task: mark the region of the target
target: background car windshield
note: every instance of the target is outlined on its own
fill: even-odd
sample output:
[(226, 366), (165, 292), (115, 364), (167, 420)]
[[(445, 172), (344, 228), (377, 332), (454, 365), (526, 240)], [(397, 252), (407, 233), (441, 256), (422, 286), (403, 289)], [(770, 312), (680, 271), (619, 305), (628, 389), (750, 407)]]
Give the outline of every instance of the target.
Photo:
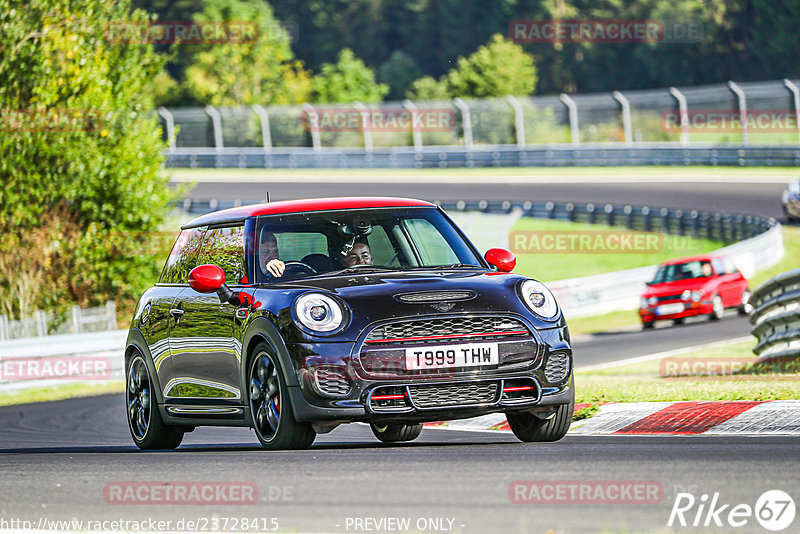
[(655, 284), (674, 281), (704, 277), (708, 275), (703, 273), (703, 264), (709, 262), (694, 261), (684, 263), (664, 265), (660, 267), (651, 283)]
[[(447, 219), (435, 208), (382, 208), (376, 209), (322, 212), (262, 217), (257, 232), (258, 277), (261, 282), (276, 282), (342, 270), (347, 267), (372, 266), (399, 270), (461, 264), (483, 267), (481, 259)], [(267, 242), (277, 243), (277, 257), (288, 266), (284, 274), (278, 279), (267, 274), (265, 266), (275, 252)], [(363, 254), (365, 244), (371, 259), (350, 266), (345, 259), (349, 246)]]

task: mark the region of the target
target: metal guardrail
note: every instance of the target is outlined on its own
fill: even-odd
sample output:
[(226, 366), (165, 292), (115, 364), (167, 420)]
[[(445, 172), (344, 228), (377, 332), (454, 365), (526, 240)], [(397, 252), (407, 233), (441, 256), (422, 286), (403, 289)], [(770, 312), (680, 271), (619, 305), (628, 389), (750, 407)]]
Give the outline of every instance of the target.
[(409, 147), (377, 149), (366, 151), (362, 149), (311, 148), (303, 147), (266, 150), (262, 148), (204, 147), (171, 148), (165, 152), (166, 166), (172, 168), (255, 168), (278, 169), (331, 168), (398, 168), (403, 169), (440, 168), (532, 167), (657, 165), (674, 166), (706, 165), (718, 166), (800, 166), (800, 147), (788, 146), (699, 145), (690, 147), (677, 144), (656, 144), (629, 146), (618, 144), (577, 146), (528, 146), (524, 148), (514, 145), (482, 146), (478, 147), (448, 146), (427, 147), (419, 150)]
[(68, 314), (36, 310), (32, 317), (16, 320), (10, 320), (4, 315), (0, 315), (0, 341), (14, 339), (73, 333), (77, 334), (81, 333), (113, 330), (117, 329), (115, 301), (107, 301), (105, 306), (85, 308), (74, 306)]
[(753, 326), (751, 333), (759, 340), (753, 351), (759, 357), (759, 361), (774, 361), (800, 358), (800, 268), (777, 275), (754, 290), (749, 302), (755, 308), (749, 320)]

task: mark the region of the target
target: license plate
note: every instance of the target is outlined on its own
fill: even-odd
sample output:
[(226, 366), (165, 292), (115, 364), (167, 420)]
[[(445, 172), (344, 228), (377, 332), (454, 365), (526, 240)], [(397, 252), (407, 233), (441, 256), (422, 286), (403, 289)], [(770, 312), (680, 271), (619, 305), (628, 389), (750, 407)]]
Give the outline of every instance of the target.
[(672, 304), (667, 304), (656, 307), (656, 315), (669, 315), (679, 313), (684, 311), (684, 305), (681, 303), (676, 303)]
[(433, 347), (417, 347), (405, 349), (406, 370), (431, 369), (461, 367), (469, 367), (489, 365), (497, 365), (499, 361), (498, 343), (465, 343)]

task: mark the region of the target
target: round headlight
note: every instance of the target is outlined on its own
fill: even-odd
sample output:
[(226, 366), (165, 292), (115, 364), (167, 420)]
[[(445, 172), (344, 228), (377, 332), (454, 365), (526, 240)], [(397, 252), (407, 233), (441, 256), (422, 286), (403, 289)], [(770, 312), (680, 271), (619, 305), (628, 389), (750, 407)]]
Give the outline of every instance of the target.
[(658, 301), (659, 300), (655, 297), (650, 297), (648, 300), (649, 305), (652, 306), (656, 305)]
[(698, 302), (701, 300), (702, 296), (701, 292), (697, 291), (693, 291), (691, 294), (691, 298), (694, 302)]
[(644, 309), (648, 308), (648, 301), (646, 298), (642, 297), (640, 301), (640, 308)]
[(528, 280), (522, 283), (520, 290), (523, 301), (529, 309), (539, 316), (545, 319), (550, 319), (556, 316), (558, 312), (558, 306), (554, 297), (548, 288), (543, 284), (534, 280)]
[(344, 321), (345, 315), (341, 305), (335, 300), (327, 295), (316, 293), (306, 293), (297, 298), (294, 305), (294, 314), (297, 321), (304, 327), (314, 332), (323, 334), (332, 332), (341, 327)]
[(682, 301), (683, 300), (689, 300), (691, 296), (692, 292), (689, 290), (684, 290), (681, 296)]

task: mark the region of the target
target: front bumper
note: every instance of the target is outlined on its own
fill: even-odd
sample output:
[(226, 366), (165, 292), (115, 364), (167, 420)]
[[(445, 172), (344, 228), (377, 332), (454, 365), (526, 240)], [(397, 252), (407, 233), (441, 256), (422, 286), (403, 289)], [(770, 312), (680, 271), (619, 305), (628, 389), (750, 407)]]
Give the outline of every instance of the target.
[[(483, 369), (470, 371), (446, 372), (421, 376), (374, 377), (366, 376), (358, 361), (351, 355), (354, 345), (349, 343), (292, 344), (287, 346), (295, 364), (299, 387), (288, 388), (295, 417), (302, 422), (404, 422), (408, 423), (468, 418), (490, 413), (529, 410), (533, 408), (555, 406), (569, 403), (572, 395), (569, 385), (572, 374), (572, 352), (560, 336), (561, 343), (554, 348), (549, 343), (532, 355), (528, 366), (515, 365), (507, 369)], [(485, 398), (480, 402), (422, 406), (415, 399), (414, 388), (437, 390), (450, 387), (457, 388), (465, 386), (492, 388), (495, 394), (491, 399)], [(406, 395), (406, 407), (401, 410), (383, 411), (374, 407), (370, 401), (376, 392), (395, 392)], [(567, 360), (565, 377), (552, 380), (552, 370), (546, 374), (548, 360), (552, 354), (554, 363), (557, 354)], [(320, 389), (319, 376), (321, 368), (334, 374), (345, 386)], [(534, 387), (523, 399), (510, 399), (506, 389), (515, 390), (528, 385)]]
[[(649, 323), (658, 320), (671, 320), (710, 314), (713, 310), (713, 306), (711, 301), (692, 302), (678, 301), (660, 303), (656, 306), (649, 307), (644, 309), (640, 308), (639, 313), (642, 323)], [(657, 307), (663, 305), (672, 305), (675, 304), (683, 304), (684, 310), (674, 313), (660, 314), (655, 311)]]

